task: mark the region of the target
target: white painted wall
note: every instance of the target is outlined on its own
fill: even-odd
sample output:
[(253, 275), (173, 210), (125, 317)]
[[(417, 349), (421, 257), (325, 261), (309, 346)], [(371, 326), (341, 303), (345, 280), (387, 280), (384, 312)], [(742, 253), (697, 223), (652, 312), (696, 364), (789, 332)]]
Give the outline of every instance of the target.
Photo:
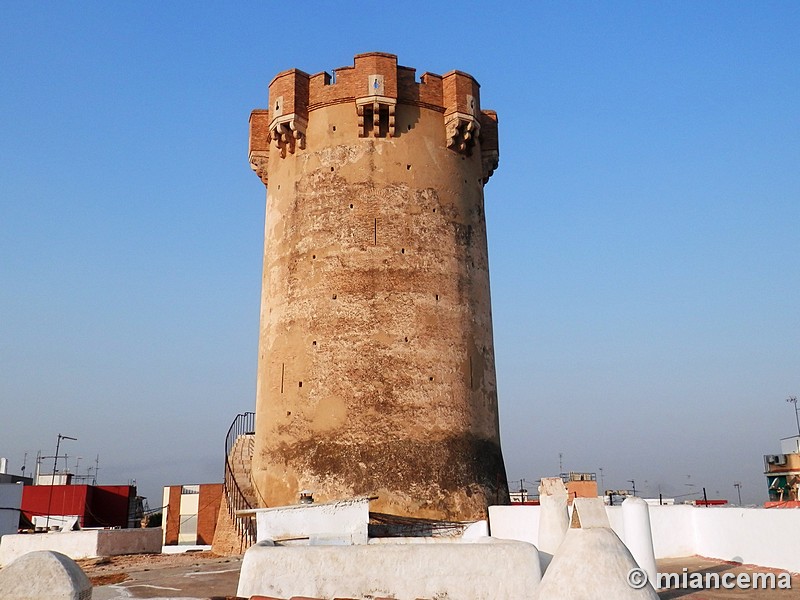
[(293, 538), (307, 538), (313, 543), (367, 544), (369, 515), (369, 500), (364, 498), (327, 503), (290, 506), (255, 510), (257, 527), (257, 541), (270, 540), (285, 540)]
[(137, 529), (86, 530), (70, 532), (7, 535), (0, 538), (0, 566), (9, 564), (18, 557), (33, 551), (49, 550), (61, 553), (73, 559), (141, 553), (160, 553), (162, 531), (158, 528)]
[(540, 511), (540, 506), (526, 505), (513, 505), (509, 506), (489, 506), (489, 525), (490, 535), (495, 538), (522, 541), (532, 544), (538, 548), (538, 538)]
[[(697, 555), (728, 561), (736, 561), (800, 573), (800, 509), (774, 509), (678, 505), (670, 506), (649, 506), (651, 528), (656, 559)], [(536, 544), (538, 540), (538, 514), (540, 506), (494, 506), (489, 508), (491, 535), (495, 537), (525, 541)], [(625, 539), (621, 507), (606, 507), (611, 527), (621, 539)]]
[(23, 486), (19, 484), (0, 484), (0, 536), (17, 533), (19, 524), (22, 493)]
[(771, 509), (696, 507), (694, 511), (694, 520), (696, 540), (696, 554), (717, 558), (800, 572), (800, 509)]
[(620, 539), (625, 540), (625, 535), (624, 520), (621, 506), (605, 506), (606, 513), (611, 527), (617, 534)]
[(651, 506), (649, 508), (654, 549), (656, 558), (681, 557), (697, 554), (696, 549), (694, 522), (693, 515), (696, 507), (688, 505), (677, 505)]

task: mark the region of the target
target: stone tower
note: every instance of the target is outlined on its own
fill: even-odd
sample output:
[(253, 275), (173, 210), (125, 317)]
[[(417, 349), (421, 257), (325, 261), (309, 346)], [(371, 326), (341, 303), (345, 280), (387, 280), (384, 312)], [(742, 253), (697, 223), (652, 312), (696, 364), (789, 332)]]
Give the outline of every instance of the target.
[(443, 76), (426, 73), (417, 82), (414, 69), (397, 65), (396, 55), (371, 53), (356, 55), (353, 66), (313, 75), (294, 69), (279, 73), (269, 85), (269, 109), (251, 112), (249, 162), (268, 189), (267, 197), (257, 392), (256, 439), (252, 479), (265, 506), (296, 504), (301, 490), (313, 490), (316, 502), (366, 495), (377, 496), (372, 510), (400, 515), (465, 521), (485, 517), (487, 504), (507, 501), (508, 490), (499, 437), (483, 189), (498, 162), (497, 116), (480, 108), (479, 85), (470, 75), (455, 70)]

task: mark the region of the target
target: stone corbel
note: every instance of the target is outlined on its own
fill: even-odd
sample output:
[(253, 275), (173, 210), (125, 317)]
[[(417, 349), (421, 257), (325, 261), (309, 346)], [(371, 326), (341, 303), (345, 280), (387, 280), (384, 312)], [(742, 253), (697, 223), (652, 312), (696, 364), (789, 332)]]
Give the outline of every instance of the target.
[(258, 176), (266, 186), (268, 183), (268, 159), (269, 155), (268, 152), (261, 152), (255, 151), (250, 153), (249, 160), (251, 168)]
[(499, 152), (496, 150), (482, 150), (481, 154), (483, 182), (486, 183), (497, 168), (499, 163)]
[(367, 137), (367, 123), (365, 119), (365, 107), (372, 107), (372, 137), (378, 137), (380, 133), (380, 120), (381, 114), (388, 114), (388, 128), (387, 137), (395, 137), (396, 133), (396, 99), (382, 96), (372, 96), (356, 99), (359, 129), (359, 137)]
[(456, 112), (448, 116), (445, 123), (445, 127), (447, 138), (447, 147), (462, 153), (469, 154), (474, 145), (480, 130), (480, 123), (474, 116), (469, 114)]
[(285, 158), (287, 152), (294, 153), (296, 148), (305, 149), (305, 137), (307, 125), (307, 121), (294, 114), (289, 114), (274, 118), (270, 126), (270, 137), (275, 146), (280, 152), (281, 158)]

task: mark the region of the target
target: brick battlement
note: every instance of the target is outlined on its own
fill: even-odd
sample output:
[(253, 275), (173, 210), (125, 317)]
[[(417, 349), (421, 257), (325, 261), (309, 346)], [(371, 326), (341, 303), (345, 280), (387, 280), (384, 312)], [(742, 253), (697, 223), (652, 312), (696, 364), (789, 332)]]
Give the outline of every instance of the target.
[[(335, 104), (351, 102), (368, 97), (379, 96), (393, 99), (400, 103), (419, 106), (449, 114), (454, 112), (479, 113), (479, 84), (471, 75), (455, 70), (442, 76), (425, 72), (418, 83), (415, 77), (416, 69), (398, 65), (396, 55), (374, 52), (356, 55), (353, 66), (342, 67), (334, 70), (334, 75), (324, 72), (311, 75), (297, 69), (290, 69), (275, 76), (269, 85), (270, 101), (284, 97), (283, 112), (296, 112), (307, 117), (308, 111)], [(474, 107), (467, 106), (467, 96), (474, 97)], [(378, 77), (378, 86), (373, 75)]]
[(482, 160), (488, 165), (486, 179), (496, 167), (498, 155), (497, 116), (495, 112), (480, 109), (479, 84), (470, 74), (455, 70), (442, 75), (425, 72), (417, 82), (415, 69), (398, 65), (396, 55), (376, 52), (355, 55), (354, 65), (335, 69), (333, 75), (323, 72), (312, 75), (297, 69), (284, 71), (275, 76), (269, 86), (269, 108), (253, 110), (250, 119), (250, 157), (252, 166), (266, 183), (266, 160), (271, 144), (283, 157), (305, 147), (306, 128), (310, 112), (337, 104), (352, 103), (359, 117), (358, 137), (394, 137), (401, 134), (395, 128), (395, 112), (398, 104), (415, 106), (442, 113), (446, 132), (446, 145), (455, 151), (470, 154), (477, 141), (480, 146)]

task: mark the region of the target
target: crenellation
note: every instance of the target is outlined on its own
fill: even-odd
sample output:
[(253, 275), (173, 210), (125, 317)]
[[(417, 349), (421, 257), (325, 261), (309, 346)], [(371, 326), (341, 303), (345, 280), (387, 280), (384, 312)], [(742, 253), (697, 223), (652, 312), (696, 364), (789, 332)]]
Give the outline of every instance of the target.
[(326, 107), (334, 104), (350, 102), (354, 100), (355, 96), (353, 87), (350, 82), (353, 67), (345, 67), (334, 70), (335, 76), (335, 80), (328, 72), (323, 72), (313, 75), (310, 79), (309, 101), (308, 104), (311, 111)]
[(454, 70), (449, 72), (442, 77), (443, 85), (442, 103), (445, 109), (445, 118), (454, 113), (461, 113), (475, 116), (480, 113), (479, 100), (479, 91), (480, 87), (476, 80), (470, 75), (462, 72)]
[(422, 76), (418, 85), (418, 106), (444, 113), (443, 96), (443, 85), (442, 76), (426, 72)]
[(306, 73), (297, 69), (292, 69), (283, 72), (274, 78), (269, 87), (270, 106), (269, 110), (271, 119), (269, 127), (270, 137), (281, 157), (285, 157), (287, 152), (294, 153), (297, 146), (302, 150), (305, 146), (305, 133), (308, 121), (309, 81), (310, 76)]
[[(325, 71), (311, 76), (298, 69), (290, 69), (279, 74), (270, 82), (269, 137), (281, 158), (305, 147), (308, 120), (313, 112), (336, 104), (353, 103), (358, 117), (358, 137), (390, 138), (404, 133), (396, 128), (397, 104), (404, 104), (443, 113), (448, 148), (469, 156), (481, 136), (479, 85), (473, 77), (461, 71), (451, 71), (443, 76), (426, 72), (416, 81), (414, 68), (398, 65), (396, 55), (372, 52), (354, 56), (354, 65), (334, 69), (335, 77)], [(251, 157), (251, 163), (258, 163), (257, 157)]]
[(250, 125), (249, 146), (249, 160), (251, 167), (256, 173), (265, 185), (268, 184), (268, 165), (270, 141), (270, 126), (269, 111), (264, 109), (256, 109), (251, 112), (249, 124)]
[(470, 155), (479, 136), (481, 124), (478, 117), (480, 113), (479, 102), (479, 84), (469, 75), (459, 71), (452, 71), (443, 76), (443, 102), (445, 109), (444, 116), (448, 147), (458, 152)]

